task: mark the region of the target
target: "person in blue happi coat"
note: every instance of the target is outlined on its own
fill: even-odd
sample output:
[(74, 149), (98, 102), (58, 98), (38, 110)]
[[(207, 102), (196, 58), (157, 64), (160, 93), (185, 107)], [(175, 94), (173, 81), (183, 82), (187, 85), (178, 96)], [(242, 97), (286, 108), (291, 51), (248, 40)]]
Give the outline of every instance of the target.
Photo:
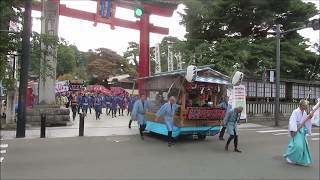
[(91, 114), (91, 109), (94, 108), (95, 98), (93, 94), (92, 93), (89, 97), (88, 95), (89, 101), (89, 108), (88, 106), (90, 114)]
[(109, 96), (104, 96), (103, 102), (106, 109), (106, 111), (105, 111), (107, 115), (110, 115), (110, 112), (109, 112), (111, 104), (111, 97)]
[(115, 117), (116, 117), (117, 107), (117, 97), (116, 96), (112, 96), (110, 99), (110, 106), (109, 115), (111, 111), (112, 118)]
[(86, 116), (88, 109), (89, 105), (89, 101), (90, 101), (88, 96), (85, 94), (84, 94), (81, 99), (81, 102), (82, 112), (85, 113), (85, 117)]
[[(224, 121), (225, 123), (227, 113), (231, 110), (232, 110), (232, 106), (229, 101), (229, 97), (228, 96), (224, 96), (222, 100), (219, 104), (218, 107), (224, 109), (225, 111)], [(219, 134), (219, 139), (223, 141), (224, 141), (224, 137), (223, 139), (225, 133), (226, 127), (227, 126), (223, 126)]]
[(125, 97), (118, 96), (118, 98), (117, 102), (119, 109), (118, 107), (119, 116), (122, 115), (120, 116), (124, 116), (123, 113), (123, 112), (125, 108)]
[(100, 94), (99, 92), (96, 97), (94, 99), (94, 106), (96, 114), (96, 120), (100, 119), (100, 114), (101, 116), (102, 112), (103, 98)]
[(133, 106), (132, 115), (131, 113), (132, 120), (137, 121), (138, 121), (140, 135), (142, 140), (143, 138), (144, 140), (143, 133), (146, 127), (146, 122), (145, 115), (148, 110), (149, 112), (150, 106), (150, 104), (147, 99), (146, 101), (146, 96), (145, 94), (141, 94), (140, 97), (140, 99), (135, 102)]
[(174, 120), (173, 122), (174, 116), (180, 106), (177, 104), (176, 103), (176, 99), (174, 96), (170, 96), (169, 101), (161, 106), (160, 110), (156, 113), (156, 121), (158, 121), (159, 117), (164, 117), (166, 126), (168, 131), (168, 145), (169, 147), (172, 145), (174, 138), (173, 140), (172, 133), (174, 125)]
[(230, 145), (231, 140), (234, 140), (234, 151), (239, 153), (241, 152), (238, 148), (238, 130), (237, 126), (241, 115), (242, 110), (243, 112), (243, 107), (239, 106), (240, 107), (237, 107), (228, 112), (225, 118), (224, 125), (225, 126), (226, 126), (227, 133), (230, 135), (225, 146), (225, 150), (228, 151), (229, 143)]
[[(127, 108), (128, 112), (127, 115), (129, 116), (130, 115), (131, 117), (132, 113), (133, 105), (134, 105), (136, 98), (131, 96), (131, 94), (129, 98), (128, 96), (128, 110)], [(130, 118), (129, 123), (129, 128), (131, 128), (132, 120), (133, 122), (132, 118)]]

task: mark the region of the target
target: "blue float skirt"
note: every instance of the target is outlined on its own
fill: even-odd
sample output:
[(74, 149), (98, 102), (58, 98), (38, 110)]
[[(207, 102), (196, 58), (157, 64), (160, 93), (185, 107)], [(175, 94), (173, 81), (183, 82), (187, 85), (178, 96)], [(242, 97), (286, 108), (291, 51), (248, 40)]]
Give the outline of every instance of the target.
[(312, 163), (312, 159), (306, 135), (307, 135), (308, 130), (304, 127), (302, 128), (301, 128), (299, 132), (297, 132), (296, 136), (292, 139), (291, 140), (288, 146), (287, 152), (284, 155), (284, 159), (285, 157), (287, 161), (293, 163), (306, 166), (310, 165)]
[[(179, 135), (183, 135), (202, 134), (207, 134), (214, 135), (220, 132), (220, 130), (222, 126), (193, 126), (181, 127), (173, 126), (173, 130), (172, 135), (174, 137), (178, 137)], [(147, 124), (146, 130), (152, 132), (163, 135), (167, 136), (168, 135), (168, 131), (166, 125), (167, 124), (156, 122), (151, 121), (147, 121), (146, 120)]]

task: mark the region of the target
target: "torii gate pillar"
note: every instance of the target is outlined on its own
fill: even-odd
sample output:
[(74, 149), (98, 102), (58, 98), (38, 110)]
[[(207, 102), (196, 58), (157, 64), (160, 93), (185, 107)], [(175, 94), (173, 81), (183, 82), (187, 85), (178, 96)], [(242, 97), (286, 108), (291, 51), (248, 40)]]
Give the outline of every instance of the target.
[[(149, 50), (150, 38), (149, 23), (150, 15), (147, 13), (146, 13), (142, 15), (141, 19), (140, 38), (140, 42), (139, 69), (139, 78), (141, 78), (149, 76), (150, 69), (149, 58)], [(138, 85), (139, 93), (143, 93), (144, 87), (144, 80), (142, 79), (140, 79), (138, 83), (140, 83)]]

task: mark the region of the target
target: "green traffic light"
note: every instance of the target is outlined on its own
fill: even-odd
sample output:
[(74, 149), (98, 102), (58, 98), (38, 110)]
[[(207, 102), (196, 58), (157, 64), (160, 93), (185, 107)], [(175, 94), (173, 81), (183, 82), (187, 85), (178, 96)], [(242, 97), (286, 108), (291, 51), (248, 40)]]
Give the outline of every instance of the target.
[(140, 17), (143, 15), (144, 11), (142, 8), (139, 7), (135, 9), (135, 16)]

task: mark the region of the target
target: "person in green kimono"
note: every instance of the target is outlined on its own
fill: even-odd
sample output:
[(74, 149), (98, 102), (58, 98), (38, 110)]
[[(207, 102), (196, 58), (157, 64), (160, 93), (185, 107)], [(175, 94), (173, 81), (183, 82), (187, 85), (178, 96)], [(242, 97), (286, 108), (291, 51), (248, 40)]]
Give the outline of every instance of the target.
[(231, 141), (234, 140), (234, 151), (237, 152), (241, 153), (241, 152), (238, 148), (238, 132), (237, 125), (239, 121), (241, 114), (242, 110), (243, 112), (243, 107), (239, 106), (241, 107), (237, 107), (228, 112), (225, 118), (224, 125), (226, 127), (227, 131), (228, 134), (230, 135), (225, 146), (225, 150), (228, 151), (228, 148)]
[(299, 107), (293, 111), (290, 117), (289, 122), (288, 130), (291, 137), (291, 139), (287, 149), (287, 151), (284, 155), (284, 157), (288, 163), (301, 165), (306, 166), (310, 166), (308, 165), (312, 164), (312, 159), (307, 139), (307, 134), (311, 134), (311, 132), (312, 124), (310, 120), (312, 117), (315, 110), (310, 112), (308, 116), (306, 111), (308, 108), (308, 101), (302, 99), (299, 103)]

